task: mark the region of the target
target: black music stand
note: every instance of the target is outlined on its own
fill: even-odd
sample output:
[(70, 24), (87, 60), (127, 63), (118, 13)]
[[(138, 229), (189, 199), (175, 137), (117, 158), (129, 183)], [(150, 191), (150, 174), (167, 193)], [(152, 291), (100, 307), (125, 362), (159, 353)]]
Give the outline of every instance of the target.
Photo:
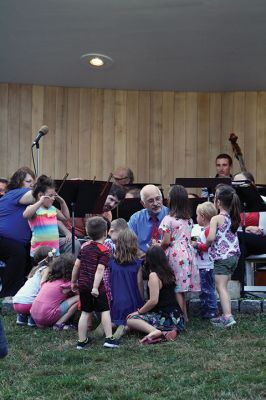
[(75, 222), (74, 218), (79, 217), (83, 218), (87, 213), (96, 214), (101, 214), (103, 211), (103, 207), (111, 187), (113, 183), (101, 181), (85, 180), (69, 180), (64, 182), (61, 180), (54, 180), (57, 187), (62, 186), (60, 190), (60, 195), (65, 201), (68, 207), (71, 212), (72, 226), (71, 230), (72, 234), (72, 253), (74, 253), (75, 247)]
[(128, 222), (130, 218), (135, 212), (139, 211), (144, 208), (142, 204), (141, 203), (141, 199), (139, 198), (127, 198), (123, 200), (122, 200), (116, 208), (117, 209), (112, 210), (113, 217), (116, 218), (121, 218), (125, 219)]

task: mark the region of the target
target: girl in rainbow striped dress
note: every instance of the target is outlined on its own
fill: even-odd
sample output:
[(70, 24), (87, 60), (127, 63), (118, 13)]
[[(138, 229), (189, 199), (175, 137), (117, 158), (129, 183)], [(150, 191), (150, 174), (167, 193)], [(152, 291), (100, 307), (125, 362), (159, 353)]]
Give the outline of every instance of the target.
[[(58, 220), (64, 221), (70, 218), (69, 211), (64, 199), (59, 196), (55, 191), (55, 185), (52, 179), (42, 174), (38, 179), (33, 189), (33, 197), (37, 200), (34, 204), (27, 207), (23, 214), (24, 218), (28, 218), (29, 225), (32, 231), (31, 248), (31, 256), (33, 257), (36, 250), (37, 249), (42, 246), (49, 246), (56, 250), (56, 255), (59, 255), (59, 239)], [(53, 205), (55, 199), (59, 202), (61, 210), (56, 209)]]

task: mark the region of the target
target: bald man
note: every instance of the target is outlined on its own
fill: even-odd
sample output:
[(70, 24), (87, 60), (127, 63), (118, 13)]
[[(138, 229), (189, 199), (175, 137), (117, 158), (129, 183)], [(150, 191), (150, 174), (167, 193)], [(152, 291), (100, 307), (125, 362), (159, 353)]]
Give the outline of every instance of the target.
[(153, 185), (147, 185), (142, 188), (140, 195), (141, 199), (141, 203), (145, 209), (140, 210), (132, 215), (128, 223), (129, 228), (134, 231), (138, 238), (139, 247), (143, 252), (147, 251), (152, 239), (153, 234), (155, 233), (154, 226), (156, 223), (157, 230), (164, 216), (168, 214), (168, 208), (163, 205), (163, 200), (161, 192), (157, 186)]

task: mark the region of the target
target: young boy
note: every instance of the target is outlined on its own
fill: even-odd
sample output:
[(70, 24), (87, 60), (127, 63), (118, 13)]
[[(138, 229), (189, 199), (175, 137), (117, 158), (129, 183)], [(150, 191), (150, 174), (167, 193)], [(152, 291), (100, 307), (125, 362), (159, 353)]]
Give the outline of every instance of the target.
[(101, 217), (96, 216), (89, 219), (87, 225), (87, 231), (91, 241), (85, 246), (81, 250), (79, 257), (75, 263), (72, 274), (72, 282), (71, 287), (73, 291), (79, 290), (80, 295), (81, 311), (78, 327), (78, 332), (79, 338), (77, 344), (77, 349), (79, 350), (90, 344), (91, 340), (88, 336), (88, 326), (93, 311), (101, 313), (101, 321), (105, 334), (106, 338), (104, 343), (104, 347), (114, 348), (119, 346), (119, 342), (112, 337), (112, 328), (109, 303), (103, 278), (105, 268), (107, 268), (109, 259), (109, 253), (107, 249), (103, 244), (107, 235), (107, 222)]
[(110, 254), (114, 254), (116, 247), (117, 239), (120, 232), (128, 228), (128, 226), (126, 220), (122, 218), (117, 218), (119, 219), (116, 219), (111, 222), (111, 226), (108, 233), (109, 238), (105, 240), (104, 244), (110, 252)]
[(192, 242), (194, 247), (197, 251), (197, 261), (200, 274), (201, 286), (201, 292), (200, 296), (201, 304), (201, 316), (204, 318), (211, 319), (217, 316), (218, 312), (217, 306), (217, 302), (215, 290), (214, 273), (213, 274), (214, 265), (210, 258), (208, 253), (208, 249), (206, 245), (206, 240), (208, 236), (209, 230), (210, 219), (218, 213), (213, 203), (209, 202), (205, 202), (198, 205), (196, 212), (197, 214), (197, 222), (202, 228), (199, 238), (197, 241)]

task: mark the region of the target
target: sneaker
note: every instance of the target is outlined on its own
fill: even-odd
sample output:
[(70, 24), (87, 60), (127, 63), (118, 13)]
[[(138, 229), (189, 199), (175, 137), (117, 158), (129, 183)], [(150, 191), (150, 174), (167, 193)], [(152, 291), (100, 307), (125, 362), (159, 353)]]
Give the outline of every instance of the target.
[(225, 316), (220, 316), (222, 317), (212, 319), (211, 322), (215, 327), (222, 328), (228, 328), (232, 326), (237, 323), (236, 322), (232, 315), (228, 318), (223, 317)]
[(17, 314), (16, 324), (21, 326), (26, 325), (27, 325), (28, 319), (28, 315), (24, 314)]
[(103, 346), (107, 348), (116, 348), (120, 347), (120, 344), (118, 340), (113, 338), (114, 337), (109, 337), (111, 338), (106, 338), (104, 343)]
[(35, 322), (31, 316), (31, 314), (28, 318), (28, 323), (27, 323), (29, 327), (36, 327), (36, 323)]
[(81, 350), (85, 348), (85, 347), (90, 345), (92, 341), (92, 339), (88, 337), (87, 338), (85, 341), (78, 341), (76, 347), (76, 349)]

